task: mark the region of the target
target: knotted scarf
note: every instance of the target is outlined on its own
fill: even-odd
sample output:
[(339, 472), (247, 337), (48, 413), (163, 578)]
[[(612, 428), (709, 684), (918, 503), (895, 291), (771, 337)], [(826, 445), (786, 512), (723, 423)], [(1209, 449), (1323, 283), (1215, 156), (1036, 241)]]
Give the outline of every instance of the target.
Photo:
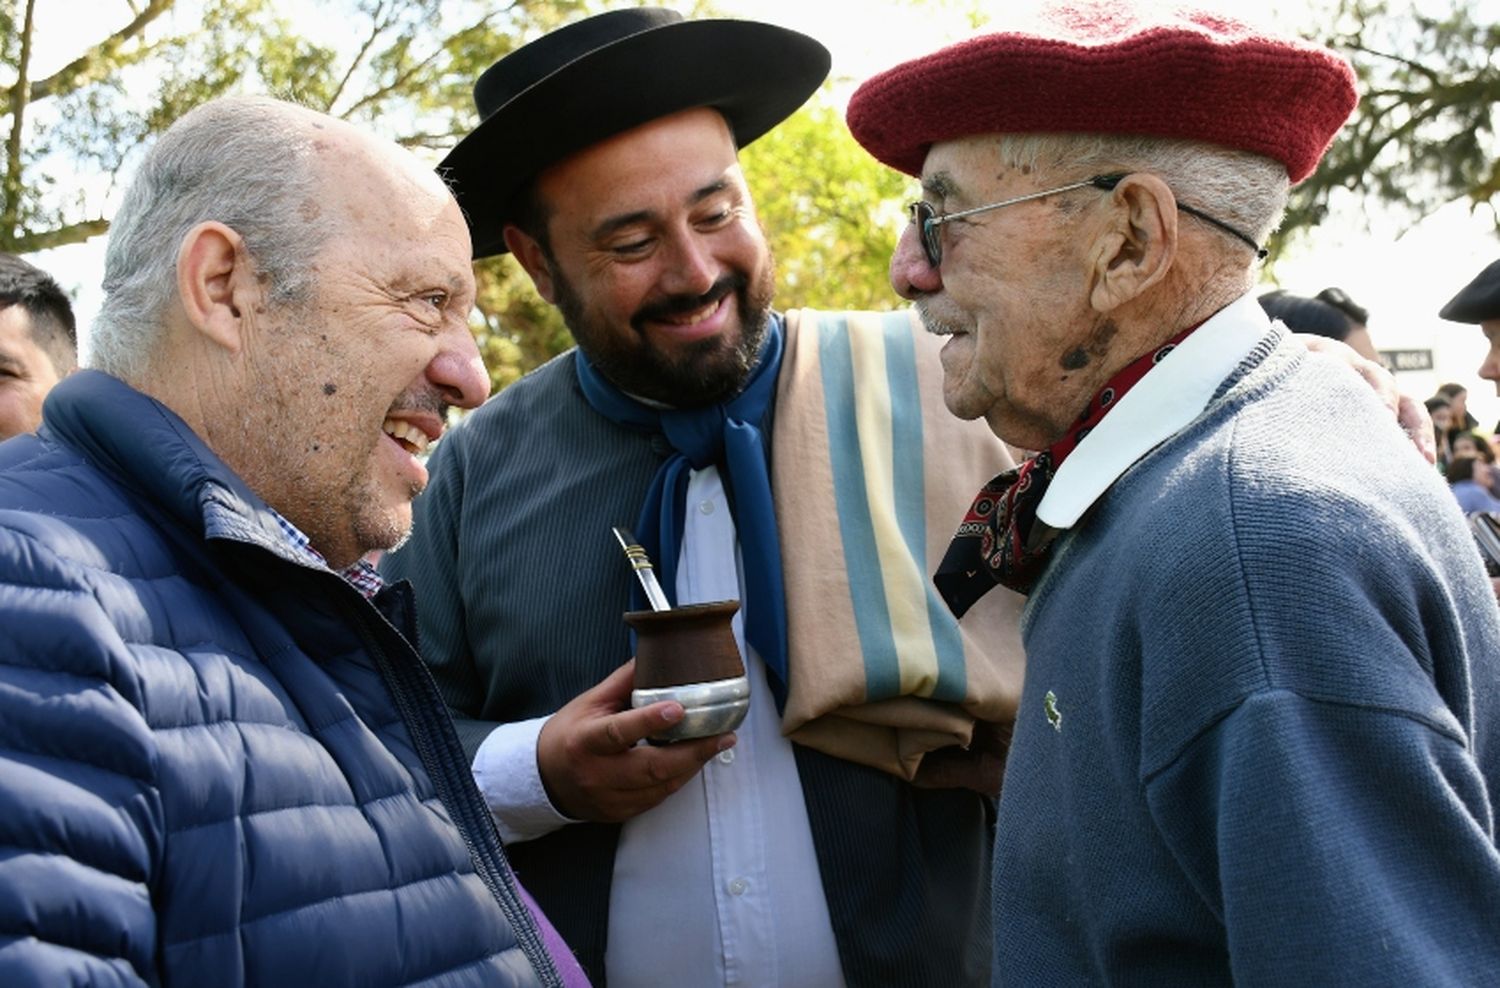
[(1121, 369), (1098, 391), (1063, 437), (1016, 468), (998, 475), (983, 487), (969, 509), (932, 580), (956, 617), (960, 617), (993, 587), (1000, 584), (1025, 595), (1044, 569), (1057, 531), (1037, 521), (1037, 510), (1055, 473), (1065, 459), (1117, 403), (1120, 398), (1197, 328), (1195, 324)]
[[(766, 665), (778, 708), (784, 708), (787, 687), (786, 624), (783, 581), (766, 446), (760, 429), (773, 399), (783, 350), (781, 317), (772, 315), (759, 359), (739, 394), (721, 404), (685, 409), (651, 407), (626, 394), (608, 381), (579, 353), (575, 362), (579, 381), (588, 403), (604, 417), (631, 428), (664, 435), (674, 452), (661, 465), (648, 491), (634, 534), (661, 572), (661, 583), (670, 601), (676, 602), (676, 574), (684, 530), (686, 494), (691, 472), (716, 464), (723, 474), (743, 560), (745, 589), (742, 607), (746, 640)], [(639, 587), (633, 589), (635, 607), (646, 606)]]

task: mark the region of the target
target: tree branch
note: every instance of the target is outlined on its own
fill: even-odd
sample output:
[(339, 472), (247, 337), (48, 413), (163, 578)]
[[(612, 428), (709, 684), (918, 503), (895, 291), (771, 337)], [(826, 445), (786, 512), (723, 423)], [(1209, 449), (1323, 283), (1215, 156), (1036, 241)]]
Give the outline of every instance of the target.
[[(173, 7), (176, 0), (151, 0), (126, 26), (51, 75), (31, 84), (30, 101), (68, 94), (90, 83), (106, 77), (115, 66), (112, 64), (125, 44), (143, 32), (146, 26)], [(0, 88), (0, 95), (8, 102), (13, 101), (12, 87)]]
[(1443, 81), (1440, 74), (1413, 60), (1405, 57), (1367, 47), (1361, 44), (1349, 45), (1347, 50), (1359, 52), (1380, 59), (1399, 64), (1424, 77), (1434, 86), (1441, 86)]
[(362, 108), (377, 102), (393, 93), (402, 91), (416, 74), (433, 63), (441, 53), (440, 49), (433, 51), (403, 72), (399, 74), (389, 83), (366, 94), (339, 115), (345, 120)]
[(442, 133), (422, 132), (411, 133), (395, 137), (396, 143), (407, 148), (419, 148), (435, 150), (448, 150), (466, 135), (468, 131), (460, 127)]
[[(419, 72), (433, 63), (443, 53), (444, 47), (440, 45), (395, 78), (392, 82), (369, 93), (337, 115), (346, 120), (363, 107), (370, 105), (399, 90), (405, 85)], [(459, 39), (483, 29), (494, 17), (493, 12), (482, 16), (474, 23), (453, 33), (447, 40), (450, 44)]]
[(21, 213), (22, 183), (22, 136), (25, 108), (30, 99), (29, 64), (33, 40), (35, 0), (27, 0), (24, 14), (17, 71), (17, 79), (9, 95), (12, 126), (6, 142), (6, 167), (3, 183), (3, 214), (0, 218), (0, 232), (9, 237), (17, 229)]
[(371, 29), (350, 63), (347, 70), (336, 86), (324, 108), (325, 112), (330, 112), (355, 73), (366, 57), (376, 41), (389, 25), (390, 21), (382, 21), (381, 14), (386, 7), (383, 1), (372, 15)]
[(110, 224), (108, 220), (102, 218), (69, 224), (48, 230), (32, 232), (22, 232), (13, 237), (6, 238), (6, 250), (15, 253), (28, 253), (65, 245), (80, 243), (107, 232)]

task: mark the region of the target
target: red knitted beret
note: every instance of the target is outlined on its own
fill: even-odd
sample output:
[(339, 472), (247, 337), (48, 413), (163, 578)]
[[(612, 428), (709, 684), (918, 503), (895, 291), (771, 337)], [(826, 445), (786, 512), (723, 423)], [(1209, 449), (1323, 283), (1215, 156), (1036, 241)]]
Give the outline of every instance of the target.
[(1057, 6), (1047, 11), (1039, 28), (986, 34), (899, 65), (868, 80), (853, 94), (846, 116), (853, 135), (875, 158), (907, 174), (918, 175), (932, 144), (972, 134), (1053, 132), (1131, 134), (1191, 139), (1261, 154), (1283, 163), (1293, 184), (1308, 177), (1357, 102), (1352, 69), (1342, 57), (1306, 42), (1269, 35), (1217, 14), (1187, 10), (1146, 14), (1119, 0), (1088, 6)]

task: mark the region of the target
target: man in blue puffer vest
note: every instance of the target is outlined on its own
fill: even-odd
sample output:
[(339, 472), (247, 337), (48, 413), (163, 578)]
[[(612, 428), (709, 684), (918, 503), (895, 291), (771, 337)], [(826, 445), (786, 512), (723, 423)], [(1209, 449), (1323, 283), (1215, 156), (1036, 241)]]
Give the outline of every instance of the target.
[(126, 985), (550, 985), (579, 983), (577, 965), (517, 887), (444, 707), (412, 645), (412, 600), (406, 584), (383, 586), (362, 557), (401, 541), (427, 476), (418, 456), (442, 432), (446, 407), (479, 405), (488, 383), (465, 321), (474, 297), (466, 223), (445, 187), (422, 162), (335, 119), (269, 99), (230, 99), (201, 106), (172, 127), (149, 153), (112, 226), (91, 364), (52, 391), (39, 432), (0, 444), (0, 985)]

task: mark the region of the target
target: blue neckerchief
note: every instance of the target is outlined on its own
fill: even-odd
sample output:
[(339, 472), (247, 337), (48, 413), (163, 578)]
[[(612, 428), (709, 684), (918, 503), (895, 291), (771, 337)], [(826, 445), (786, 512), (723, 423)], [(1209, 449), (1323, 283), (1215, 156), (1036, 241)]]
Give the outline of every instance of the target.
[[(717, 464), (724, 473), (744, 565), (745, 599), (742, 604), (746, 640), (766, 664), (779, 707), (784, 706), (787, 680), (785, 603), (778, 534), (770, 484), (767, 451), (760, 428), (769, 410), (783, 351), (783, 333), (780, 316), (771, 316), (761, 355), (741, 392), (722, 404), (693, 409), (656, 409), (627, 396), (597, 372), (580, 351), (575, 358), (578, 379), (589, 405), (608, 419), (637, 429), (663, 433), (675, 452), (660, 467), (647, 494), (634, 534), (660, 571), (665, 593), (676, 604), (676, 572), (684, 530), (686, 492), (691, 471)], [(633, 586), (633, 606), (644, 608), (643, 594)]]

